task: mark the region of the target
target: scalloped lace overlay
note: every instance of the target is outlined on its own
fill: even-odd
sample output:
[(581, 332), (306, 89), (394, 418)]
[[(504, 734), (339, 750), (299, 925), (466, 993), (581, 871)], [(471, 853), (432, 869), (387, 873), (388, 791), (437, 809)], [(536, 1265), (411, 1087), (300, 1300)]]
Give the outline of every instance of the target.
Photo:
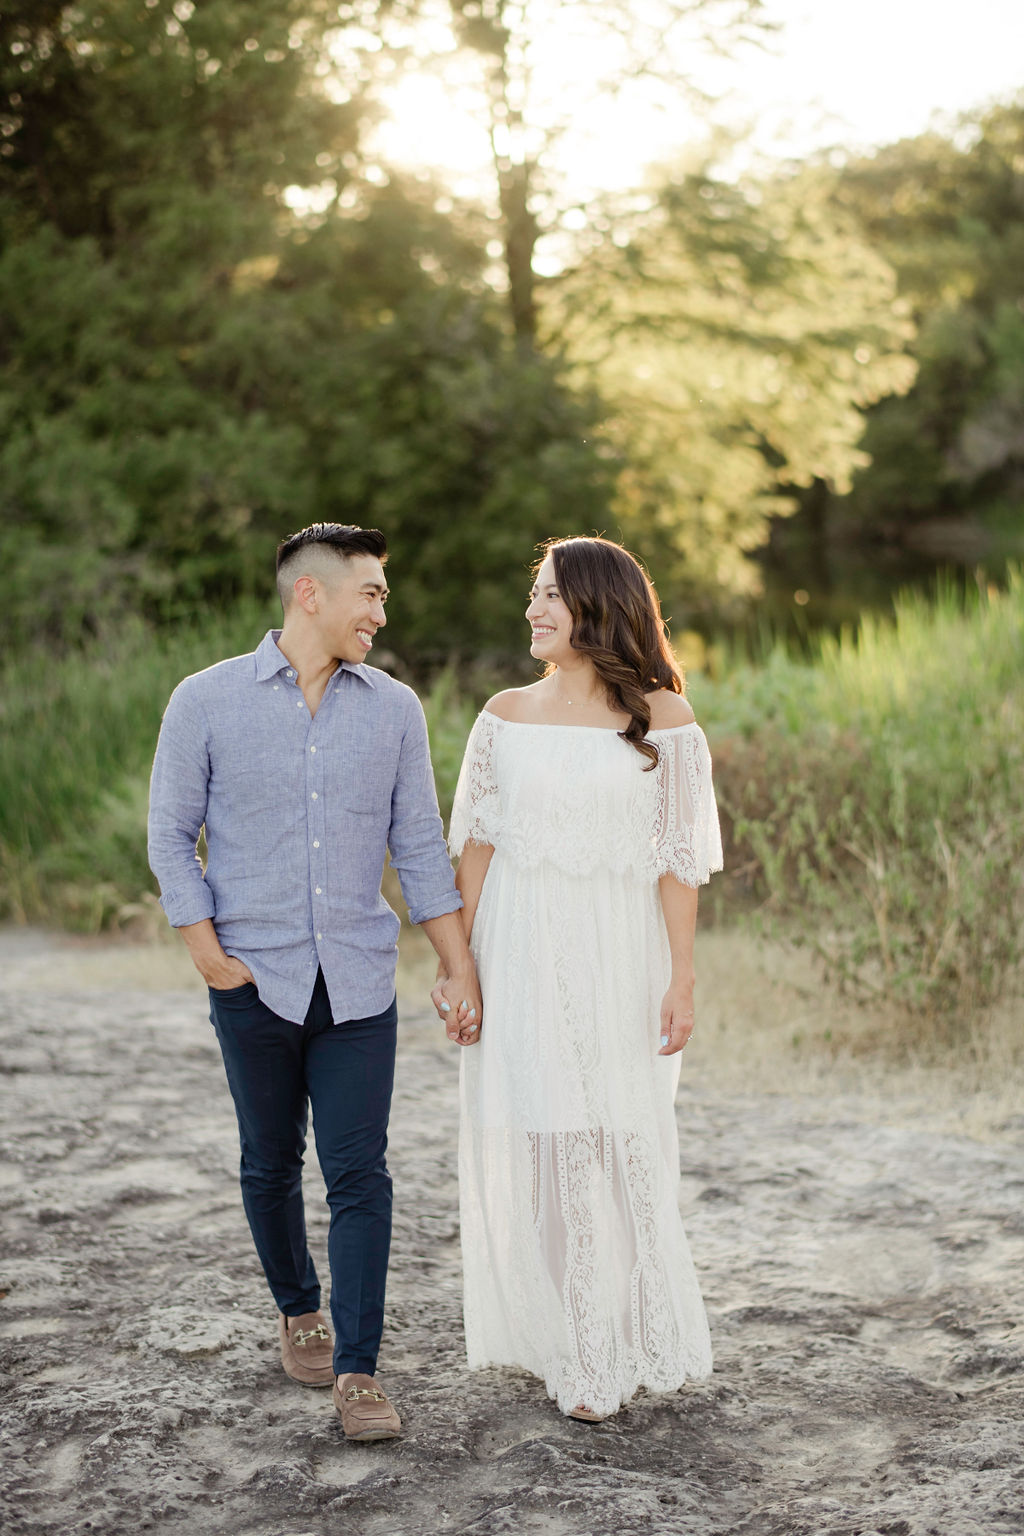
[(646, 760), (612, 730), (517, 724), (484, 711), (479, 714), (468, 742), (454, 802), (448, 844), (457, 857), (467, 840), (493, 845), (522, 867), (550, 862), (571, 873), (587, 874), (603, 864), (652, 879), (669, 872), (688, 885), (706, 884), (711, 873), (722, 868), (722, 849), (707, 740), (697, 724), (649, 734), (660, 750), (658, 768), (645, 773)]
[(656, 881), (665, 871), (694, 886), (722, 864), (707, 742), (697, 726), (652, 734), (661, 752), (658, 769), (644, 774), (644, 759), (613, 731), (519, 725), (481, 714), (467, 748), (450, 829), (453, 852), (469, 838), (495, 846), (474, 923), (473, 946), (484, 989), (484, 1029), (480, 1045), (461, 1054), (460, 1182), (467, 1347), (470, 1365), (514, 1364), (540, 1375), (564, 1412), (581, 1403), (601, 1413), (613, 1412), (642, 1385), (664, 1391), (709, 1374), (712, 1359), (705, 1313), (678, 1208), (679, 1158), (673, 1103), (681, 1058), (658, 1058), (659, 1011), (669, 972), (669, 954)]

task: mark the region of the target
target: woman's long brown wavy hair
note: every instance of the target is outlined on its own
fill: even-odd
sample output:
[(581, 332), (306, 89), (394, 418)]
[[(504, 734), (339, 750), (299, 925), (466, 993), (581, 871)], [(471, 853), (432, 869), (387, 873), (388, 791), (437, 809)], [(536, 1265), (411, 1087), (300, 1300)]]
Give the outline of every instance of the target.
[(639, 562), (621, 546), (600, 537), (575, 537), (547, 543), (542, 558), (551, 553), (558, 590), (573, 619), (571, 646), (590, 659), (607, 690), (612, 706), (630, 715), (630, 724), (618, 734), (649, 761), (647, 772), (658, 763), (658, 748), (645, 738), (650, 726), (651, 711), (644, 694), (660, 689), (684, 693), (683, 677), (671, 651), (655, 588)]

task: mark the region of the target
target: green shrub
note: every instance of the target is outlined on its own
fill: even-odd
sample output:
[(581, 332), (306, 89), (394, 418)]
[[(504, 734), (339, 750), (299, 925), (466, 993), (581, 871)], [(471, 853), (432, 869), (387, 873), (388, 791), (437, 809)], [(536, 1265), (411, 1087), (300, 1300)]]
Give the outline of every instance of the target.
[(156, 890), (146, 862), (146, 814), (149, 772), (163, 709), (174, 686), (184, 675), (251, 648), (274, 619), (266, 610), (249, 603), (198, 624), (155, 635), (136, 619), (82, 650), (60, 654), (28, 650), (3, 666), (0, 684), (0, 915), (22, 921), (43, 921), (94, 932), (133, 912), (145, 893)]
[[(964, 1010), (998, 996), (1017, 966), (1024, 904), (1024, 577), (1017, 575), (1005, 592), (983, 592), (966, 604), (948, 590), (931, 602), (909, 596), (899, 602), (894, 624), (865, 621), (857, 635), (822, 641), (812, 662), (797, 661), (776, 646), (757, 667), (726, 658), (717, 677), (693, 676), (689, 694), (711, 741), (726, 838), (726, 875), (712, 886), (712, 911), (724, 917), (755, 905), (761, 914), (817, 949), (844, 983), (931, 1012)], [(5, 664), (0, 681), (0, 916), (93, 930), (126, 922), (153, 903), (154, 885), (145, 861), (145, 814), (149, 769), (163, 705), (181, 676), (253, 646), (275, 616), (250, 604), (189, 628), (155, 634), (136, 621), (82, 652), (65, 655), (25, 654)], [(479, 688), (462, 686), (449, 668), (424, 695), (442, 814), (447, 818)]]
[[(0, 918), (53, 924), (90, 932), (131, 922), (153, 902), (157, 890), (146, 860), (146, 826), (149, 773), (163, 709), (180, 678), (226, 657), (250, 651), (276, 619), (274, 610), (243, 603), (223, 615), (172, 631), (152, 632), (136, 619), (83, 650), (62, 655), (28, 651), (3, 667), (0, 680)], [(444, 671), (423, 698), (430, 731), (442, 813), (448, 819), (464, 746), (475, 713), (472, 705), (458, 694), (453, 673)]]
[(799, 663), (777, 649), (762, 667), (734, 667), (717, 685), (698, 678), (690, 692), (715, 748), (716, 778), (727, 825), (733, 879), (765, 902), (765, 910), (811, 941), (844, 981), (929, 1011), (961, 1010), (996, 998), (1019, 959), (1024, 885), (1020, 856), (1024, 843), (1024, 578), (1016, 574), (1005, 592), (985, 591), (966, 603), (946, 589), (932, 603), (911, 595), (898, 601), (894, 623), (866, 619), (856, 636), (821, 640), (814, 664)]

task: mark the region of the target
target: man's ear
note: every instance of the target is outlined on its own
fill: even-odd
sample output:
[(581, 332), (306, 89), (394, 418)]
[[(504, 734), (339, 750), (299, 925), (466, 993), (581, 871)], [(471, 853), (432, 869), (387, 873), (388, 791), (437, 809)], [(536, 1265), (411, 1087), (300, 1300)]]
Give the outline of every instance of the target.
[(314, 614), (317, 610), (318, 585), (314, 578), (305, 575), (297, 578), (293, 588), (296, 600), (301, 608), (308, 614)]

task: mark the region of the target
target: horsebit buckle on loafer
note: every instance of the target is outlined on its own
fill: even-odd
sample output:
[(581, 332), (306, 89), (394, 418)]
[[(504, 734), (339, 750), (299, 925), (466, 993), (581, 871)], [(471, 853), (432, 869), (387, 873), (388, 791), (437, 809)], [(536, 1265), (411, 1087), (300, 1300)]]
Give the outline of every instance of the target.
[(297, 1329), (290, 1337), (291, 1342), (297, 1347), (302, 1347), (311, 1339), (329, 1340), (330, 1336), (323, 1324), (317, 1324), (316, 1328), (308, 1330)]
[(345, 1395), (345, 1401), (354, 1401), (362, 1397), (366, 1398), (370, 1398), (378, 1402), (387, 1402), (387, 1396), (376, 1389), (357, 1389), (353, 1387), (348, 1390)]

